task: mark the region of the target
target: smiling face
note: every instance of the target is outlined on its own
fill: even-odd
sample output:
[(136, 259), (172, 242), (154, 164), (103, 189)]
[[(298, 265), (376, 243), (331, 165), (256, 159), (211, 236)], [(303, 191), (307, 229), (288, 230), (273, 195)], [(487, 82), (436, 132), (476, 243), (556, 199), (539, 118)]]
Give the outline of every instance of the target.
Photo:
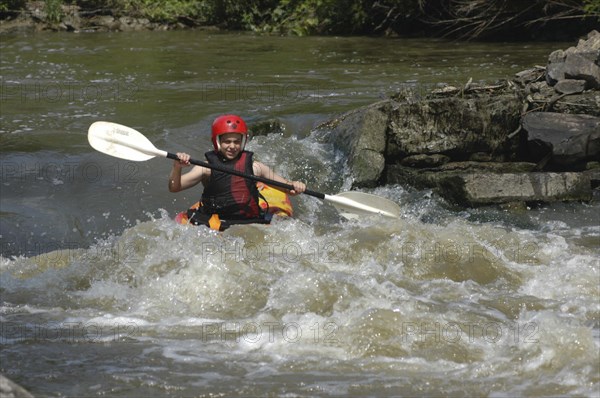
[(235, 159), (240, 153), (242, 149), (242, 134), (232, 133), (228, 133), (220, 136), (220, 152), (226, 159), (231, 160)]

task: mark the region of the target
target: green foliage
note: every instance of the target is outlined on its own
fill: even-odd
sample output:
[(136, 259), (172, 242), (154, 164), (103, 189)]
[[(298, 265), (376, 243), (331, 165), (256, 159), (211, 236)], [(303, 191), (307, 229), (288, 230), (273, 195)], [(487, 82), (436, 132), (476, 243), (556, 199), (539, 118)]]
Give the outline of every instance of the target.
[(45, 0), (45, 9), (47, 16), (48, 21), (52, 23), (56, 23), (60, 22), (63, 16), (62, 6), (64, 2), (61, 0)]
[(203, 0), (200, 10), (200, 16), (205, 19), (208, 24), (215, 25), (234, 30), (259, 30), (263, 22), (268, 19), (270, 15), (276, 7), (278, 1), (274, 0), (249, 0), (244, 2), (233, 0)]
[(360, 0), (285, 0), (280, 2), (278, 6), (273, 13), (274, 17), (271, 22), (273, 29), (298, 35), (321, 34), (366, 34), (384, 32), (389, 28), (397, 28), (398, 22), (414, 16), (419, 12), (419, 0), (381, 0), (376, 2)]
[(203, 5), (203, 13), (213, 16), (209, 20), (216, 24), (232, 29), (240, 29), (261, 32), (297, 35), (301, 36), (315, 34), (363, 34), (373, 32), (374, 29), (384, 30), (397, 20), (398, 16), (415, 15), (419, 8), (419, 0), (382, 0), (375, 2), (364, 0), (254, 0), (243, 2), (228, 0), (204, 0)]
[(149, 20), (156, 21), (172, 22), (177, 20), (180, 16), (192, 16), (196, 14), (197, 6), (198, 1), (186, 0), (125, 0), (119, 2), (121, 8), (124, 13), (135, 16), (148, 18)]
[[(576, 17), (589, 22), (583, 15), (600, 17), (600, 0), (558, 0), (550, 2), (543, 0), (532, 0), (525, 2), (517, 0), (289, 0), (65, 0), (43, 0), (49, 23), (59, 23), (63, 16), (63, 3), (75, 5), (84, 10), (108, 10), (114, 15), (146, 18), (154, 22), (172, 23), (180, 21), (197, 26), (215, 25), (228, 30), (245, 30), (275, 34), (286, 34), (302, 36), (320, 34), (337, 34), (341, 35), (360, 34), (426, 34), (430, 32), (457, 37), (473, 38), (513, 32), (534, 23), (536, 28), (550, 21), (567, 21), (571, 26), (578, 23)], [(7, 16), (25, 8), (26, 0), (0, 0), (0, 14)]]
[(600, 16), (600, 0), (584, 0), (584, 6), (583, 8), (586, 14), (586, 15), (593, 16)]
[[(296, 35), (301, 36), (319, 33), (319, 26), (323, 24), (327, 18), (323, 13), (325, 0), (311, 0), (303, 1), (285, 0), (280, 2), (270, 15), (270, 18), (264, 22), (260, 30), (281, 33), (288, 32)], [(321, 10), (321, 15), (318, 11)]]
[(287, 18), (283, 20), (281, 25), (293, 34), (300, 35), (331, 33), (353, 33), (363, 30), (367, 15), (361, 0), (319, 0), (297, 1), (283, 1), (281, 4), (290, 8)]

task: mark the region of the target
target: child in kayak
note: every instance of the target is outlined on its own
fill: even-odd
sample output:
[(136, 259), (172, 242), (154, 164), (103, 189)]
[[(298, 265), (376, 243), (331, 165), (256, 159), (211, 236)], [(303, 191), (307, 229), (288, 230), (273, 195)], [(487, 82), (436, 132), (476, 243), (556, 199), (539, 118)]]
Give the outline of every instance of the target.
[[(190, 165), (190, 155), (186, 153), (177, 153), (179, 160), (174, 162), (169, 179), (169, 191), (176, 192), (190, 188), (201, 182), (204, 187), (201, 202), (201, 206), (197, 209), (188, 211), (188, 218), (191, 223), (198, 225), (206, 225), (214, 229), (223, 230), (234, 224), (259, 223), (269, 223), (270, 219), (262, 210), (259, 205), (259, 192), (254, 181), (227, 173), (200, 166), (195, 166), (188, 172), (182, 175), (182, 168)], [(306, 187), (302, 181), (290, 181), (275, 173), (271, 168), (260, 162), (253, 160), (253, 153), (244, 149), (247, 141), (248, 131), (246, 124), (242, 118), (236, 115), (224, 115), (216, 118), (212, 125), (212, 142), (214, 147), (213, 151), (206, 152), (205, 157), (209, 163), (233, 169), (246, 174), (251, 174), (291, 185), (295, 189), (287, 191), (291, 195), (296, 195), (305, 191)]]

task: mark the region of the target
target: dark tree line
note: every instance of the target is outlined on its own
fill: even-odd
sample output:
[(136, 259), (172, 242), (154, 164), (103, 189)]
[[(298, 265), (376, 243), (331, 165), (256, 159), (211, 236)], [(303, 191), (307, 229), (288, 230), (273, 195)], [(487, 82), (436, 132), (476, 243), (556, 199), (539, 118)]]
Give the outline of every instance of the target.
[[(59, 19), (66, 6), (77, 6), (83, 14), (102, 13), (148, 18), (152, 21), (168, 23), (183, 23), (190, 26), (216, 26), (228, 30), (244, 30), (274, 34), (315, 35), (393, 35), (416, 36), (442, 36), (460, 39), (508, 40), (524, 39), (572, 40), (573, 36), (584, 34), (600, 24), (600, 0), (380, 0), (374, 1), (358, 0), (132, 0), (44, 0), (44, 4), (49, 18)], [(5, 18), (15, 14), (26, 7), (27, 0), (1, 0), (0, 11)]]

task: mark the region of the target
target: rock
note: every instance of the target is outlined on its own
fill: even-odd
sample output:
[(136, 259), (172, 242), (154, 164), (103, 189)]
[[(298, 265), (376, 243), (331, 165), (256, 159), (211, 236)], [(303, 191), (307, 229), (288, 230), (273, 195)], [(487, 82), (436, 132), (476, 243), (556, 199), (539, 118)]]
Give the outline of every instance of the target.
[(20, 386), (4, 376), (4, 375), (0, 374), (0, 396), (4, 398), (34, 398), (30, 393)]
[(362, 149), (359, 154), (351, 159), (351, 166), (354, 171), (353, 187), (373, 187), (377, 186), (385, 166), (385, 159), (382, 153), (366, 149)]
[(395, 104), (390, 115), (390, 130), (388, 134), (388, 144), (386, 155), (387, 162), (395, 162), (394, 159), (416, 154), (444, 154), (451, 157), (464, 157), (473, 152), (491, 152), (497, 149), (507, 141), (507, 136), (519, 126), (520, 118), (521, 101), (515, 93), (508, 92), (495, 95), (483, 95), (475, 94), (469, 97), (454, 97), (426, 99), (418, 103)]
[(36, 30), (36, 23), (32, 18), (19, 15), (18, 17), (10, 19), (0, 20), (0, 34), (5, 33), (13, 33), (22, 34)]
[(30, 13), (31, 17), (39, 21), (45, 21), (48, 19), (48, 15), (43, 4), (31, 3), (27, 5), (27, 8)]
[(482, 152), (477, 152), (470, 155), (469, 158), (470, 161), (479, 162), (491, 162), (493, 159), (492, 155), (488, 153)]
[(252, 136), (265, 136), (271, 134), (282, 134), (285, 132), (286, 128), (285, 124), (280, 121), (276, 119), (271, 119), (263, 121), (254, 124), (250, 126), (250, 131)]
[(135, 19), (131, 17), (123, 16), (119, 18), (118, 18), (117, 22), (118, 30), (124, 32), (137, 30), (135, 28)]
[(589, 201), (592, 197), (593, 181), (599, 180), (600, 170), (594, 170), (583, 172), (550, 173), (546, 172), (500, 172), (465, 170), (461, 171), (457, 170), (417, 172), (413, 169), (395, 165), (388, 168), (388, 182), (395, 183), (402, 181), (407, 182), (418, 188), (430, 188), (442, 197), (455, 204), (468, 207), (515, 202), (542, 202), (546, 203), (560, 201)]
[(81, 25), (81, 20), (78, 14), (70, 14), (65, 16), (60, 24), (60, 28), (64, 30), (76, 32), (80, 31)]
[[(471, 79), (463, 86), (448, 86), (420, 96), (404, 90), (383, 101), (348, 112), (318, 127), (319, 135), (347, 154), (354, 187), (372, 187), (384, 182), (412, 185), (418, 189), (432, 189), (449, 200), (464, 206), (473, 206), (506, 203), (545, 202), (569, 200), (591, 200), (600, 182), (600, 170), (595, 167), (600, 156), (600, 94), (588, 72), (598, 66), (598, 32), (593, 32), (575, 48), (553, 53), (547, 69), (536, 67), (517, 74), (515, 79), (488, 85), (473, 83)], [(545, 81), (557, 73), (559, 60), (563, 67), (553, 88)]]
[(385, 164), (384, 154), (386, 146), (386, 139), (388, 127), (389, 101), (382, 101), (372, 105), (344, 114), (334, 122), (318, 128), (332, 128), (329, 141), (349, 155), (349, 166), (352, 171), (354, 187), (371, 187), (376, 185), (380, 180)]
[[(579, 94), (572, 94), (553, 102), (552, 105), (551, 110), (556, 113), (575, 114), (585, 114), (600, 117), (600, 91), (596, 90), (589, 90)], [(542, 102), (548, 104), (550, 100), (547, 98)]]
[(600, 162), (598, 161), (593, 161), (586, 163), (585, 169), (587, 170), (598, 169), (600, 168)]
[(589, 201), (592, 197), (590, 176), (584, 173), (545, 173), (536, 172), (532, 173), (506, 173), (502, 174), (482, 173), (465, 174), (447, 181), (442, 180), (439, 187), (445, 190), (442, 195), (451, 199), (460, 204), (466, 204), (473, 206), (519, 201), (532, 202), (549, 202), (575, 200)]
[(576, 47), (571, 47), (565, 51), (561, 50), (556, 50), (549, 55), (547, 66), (546, 77), (548, 84), (554, 85), (559, 81), (566, 79), (586, 80), (586, 88), (600, 88), (600, 33), (595, 30), (589, 33), (586, 40), (581, 40)]
[(448, 171), (477, 172), (504, 173), (510, 173), (529, 172), (535, 170), (536, 164), (528, 162), (482, 162), (467, 161), (463, 162), (449, 162), (438, 168), (436, 170), (443, 172)]
[(534, 157), (544, 156), (548, 153), (551, 157), (550, 161), (556, 165), (561, 166), (579, 167), (587, 161), (598, 159), (600, 155), (600, 118), (588, 115), (575, 115), (545, 112), (534, 112), (526, 115), (523, 119), (523, 128), (527, 131), (528, 139), (528, 148)]
[(436, 89), (432, 90), (432, 94), (436, 95), (443, 94), (456, 94), (460, 92), (460, 88), (454, 87), (455, 86), (446, 85), (446, 86)]
[(44, 2), (38, 1), (36, 2), (28, 2), (25, 10), (20, 12), (13, 18), (0, 20), (0, 33), (30, 31), (57, 30), (77, 32), (84, 31), (129, 31), (152, 30), (162, 29), (166, 30), (176, 25), (153, 23), (145, 18), (141, 18), (123, 17), (116, 19), (111, 15), (112, 11), (109, 9), (82, 9), (80, 6), (72, 4), (61, 6), (62, 13), (62, 17), (59, 23), (50, 20)]
[(395, 184), (409, 184), (419, 189), (437, 188), (441, 180), (445, 180), (452, 177), (477, 173), (501, 174), (504, 173), (525, 173), (535, 171), (536, 163), (520, 162), (477, 162), (467, 161), (465, 162), (450, 162), (436, 168), (424, 169), (417, 169), (398, 164), (392, 165), (388, 165), (386, 177), (388, 183)]
[(437, 154), (429, 155), (419, 154), (421, 155), (412, 155), (402, 159), (400, 163), (404, 166), (419, 168), (427, 168), (440, 166), (450, 161), (449, 157), (441, 154)]
[(559, 81), (555, 84), (554, 88), (558, 93), (565, 94), (572, 94), (581, 93), (585, 90), (586, 82), (585, 80), (564, 79), (564, 80)]
[(114, 17), (109, 15), (99, 15), (91, 18), (89, 22), (91, 26), (98, 27), (102, 30), (107, 30), (111, 31), (117, 29), (119, 25), (119, 21), (116, 21)]
[(523, 85), (540, 81), (540, 80), (544, 80), (546, 69), (542, 67), (537, 66), (532, 68), (519, 72), (515, 74), (515, 80)]
[(582, 53), (568, 54), (564, 66), (564, 72), (565, 78), (578, 79), (587, 81), (586, 88), (593, 88), (595, 89), (600, 88), (600, 48), (594, 52)]

